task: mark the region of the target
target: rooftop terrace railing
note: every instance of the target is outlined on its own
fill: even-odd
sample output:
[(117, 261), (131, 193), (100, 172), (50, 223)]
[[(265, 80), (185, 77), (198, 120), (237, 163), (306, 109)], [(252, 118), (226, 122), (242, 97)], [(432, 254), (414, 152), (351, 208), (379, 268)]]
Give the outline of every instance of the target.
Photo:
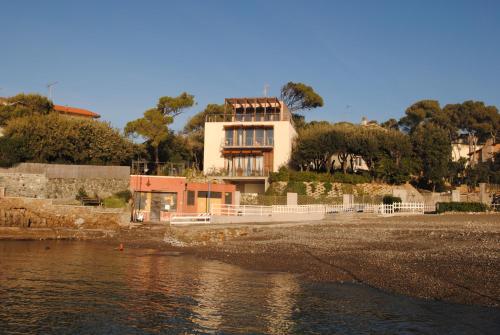
[(237, 114), (214, 114), (206, 116), (206, 122), (253, 122), (276, 121), (290, 121), (290, 116), (286, 114), (282, 116), (280, 113), (261, 113), (253, 114), (249, 113), (245, 114), (241, 114), (235, 113)]

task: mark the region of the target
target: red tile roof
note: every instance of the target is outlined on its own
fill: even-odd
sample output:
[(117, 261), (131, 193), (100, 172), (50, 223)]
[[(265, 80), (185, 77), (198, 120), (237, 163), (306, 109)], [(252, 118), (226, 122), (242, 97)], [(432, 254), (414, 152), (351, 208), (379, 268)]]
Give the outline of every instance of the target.
[(66, 106), (58, 105), (54, 105), (54, 110), (61, 113), (73, 115), (78, 116), (93, 118), (98, 118), (101, 116), (98, 114), (85, 109), (78, 108)]

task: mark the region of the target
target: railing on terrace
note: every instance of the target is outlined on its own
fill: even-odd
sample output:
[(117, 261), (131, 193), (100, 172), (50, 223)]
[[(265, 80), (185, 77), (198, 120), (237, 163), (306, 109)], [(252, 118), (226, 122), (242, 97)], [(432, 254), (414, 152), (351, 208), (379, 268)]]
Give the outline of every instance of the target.
[(243, 169), (239, 168), (241, 169), (226, 169), (210, 171), (206, 174), (211, 176), (234, 177), (265, 177), (269, 176), (270, 170), (268, 169)]
[(249, 113), (245, 114), (241, 113), (234, 114), (214, 114), (206, 116), (206, 122), (248, 122), (271, 121), (286, 121), (290, 120), (290, 117), (281, 117), (281, 113), (256, 113), (258, 114)]
[(254, 140), (248, 141), (244, 138), (241, 142), (236, 139), (226, 139), (222, 140), (221, 146), (225, 148), (244, 147), (273, 147), (274, 145), (274, 139), (272, 138), (257, 137)]
[(173, 176), (183, 176), (186, 170), (189, 166), (189, 163), (185, 162), (178, 163), (168, 162), (159, 162), (157, 165), (155, 162), (147, 161), (132, 161), (131, 172), (132, 175), (150, 175)]

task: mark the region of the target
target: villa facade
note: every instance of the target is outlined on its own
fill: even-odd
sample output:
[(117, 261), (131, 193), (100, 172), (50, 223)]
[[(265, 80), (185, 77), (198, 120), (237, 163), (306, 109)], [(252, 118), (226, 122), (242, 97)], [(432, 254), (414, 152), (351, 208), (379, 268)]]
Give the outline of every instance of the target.
[(204, 143), (204, 174), (236, 185), (238, 191), (242, 193), (263, 193), (267, 186), (267, 178), (270, 172), (277, 172), (280, 166), (288, 164), (292, 151), (293, 142), (297, 134), (293, 122), (291, 114), (283, 102), (274, 97), (263, 97), (259, 98), (231, 98), (225, 99), (224, 114), (206, 116)]

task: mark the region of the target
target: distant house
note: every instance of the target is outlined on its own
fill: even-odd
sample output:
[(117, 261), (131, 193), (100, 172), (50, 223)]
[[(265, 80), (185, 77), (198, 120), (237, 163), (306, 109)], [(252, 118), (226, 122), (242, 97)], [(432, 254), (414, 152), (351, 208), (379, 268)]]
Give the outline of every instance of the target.
[(54, 110), (59, 113), (63, 115), (80, 118), (86, 118), (95, 119), (100, 118), (100, 115), (98, 114), (85, 109), (78, 108), (67, 106), (58, 105), (54, 105)]
[(470, 164), (474, 166), (477, 163), (493, 161), (496, 154), (500, 152), (500, 143), (495, 143), (493, 139), (488, 139), (482, 146), (474, 151), (469, 153), (469, 158)]
[[(59, 105), (54, 105), (54, 111), (58, 112), (59, 114), (77, 118), (94, 119), (100, 118), (100, 115), (91, 111), (85, 109)], [(8, 104), (7, 99), (0, 97), (0, 105), (4, 105)], [(3, 129), (4, 128), (0, 127), (0, 137), (3, 136)]]

